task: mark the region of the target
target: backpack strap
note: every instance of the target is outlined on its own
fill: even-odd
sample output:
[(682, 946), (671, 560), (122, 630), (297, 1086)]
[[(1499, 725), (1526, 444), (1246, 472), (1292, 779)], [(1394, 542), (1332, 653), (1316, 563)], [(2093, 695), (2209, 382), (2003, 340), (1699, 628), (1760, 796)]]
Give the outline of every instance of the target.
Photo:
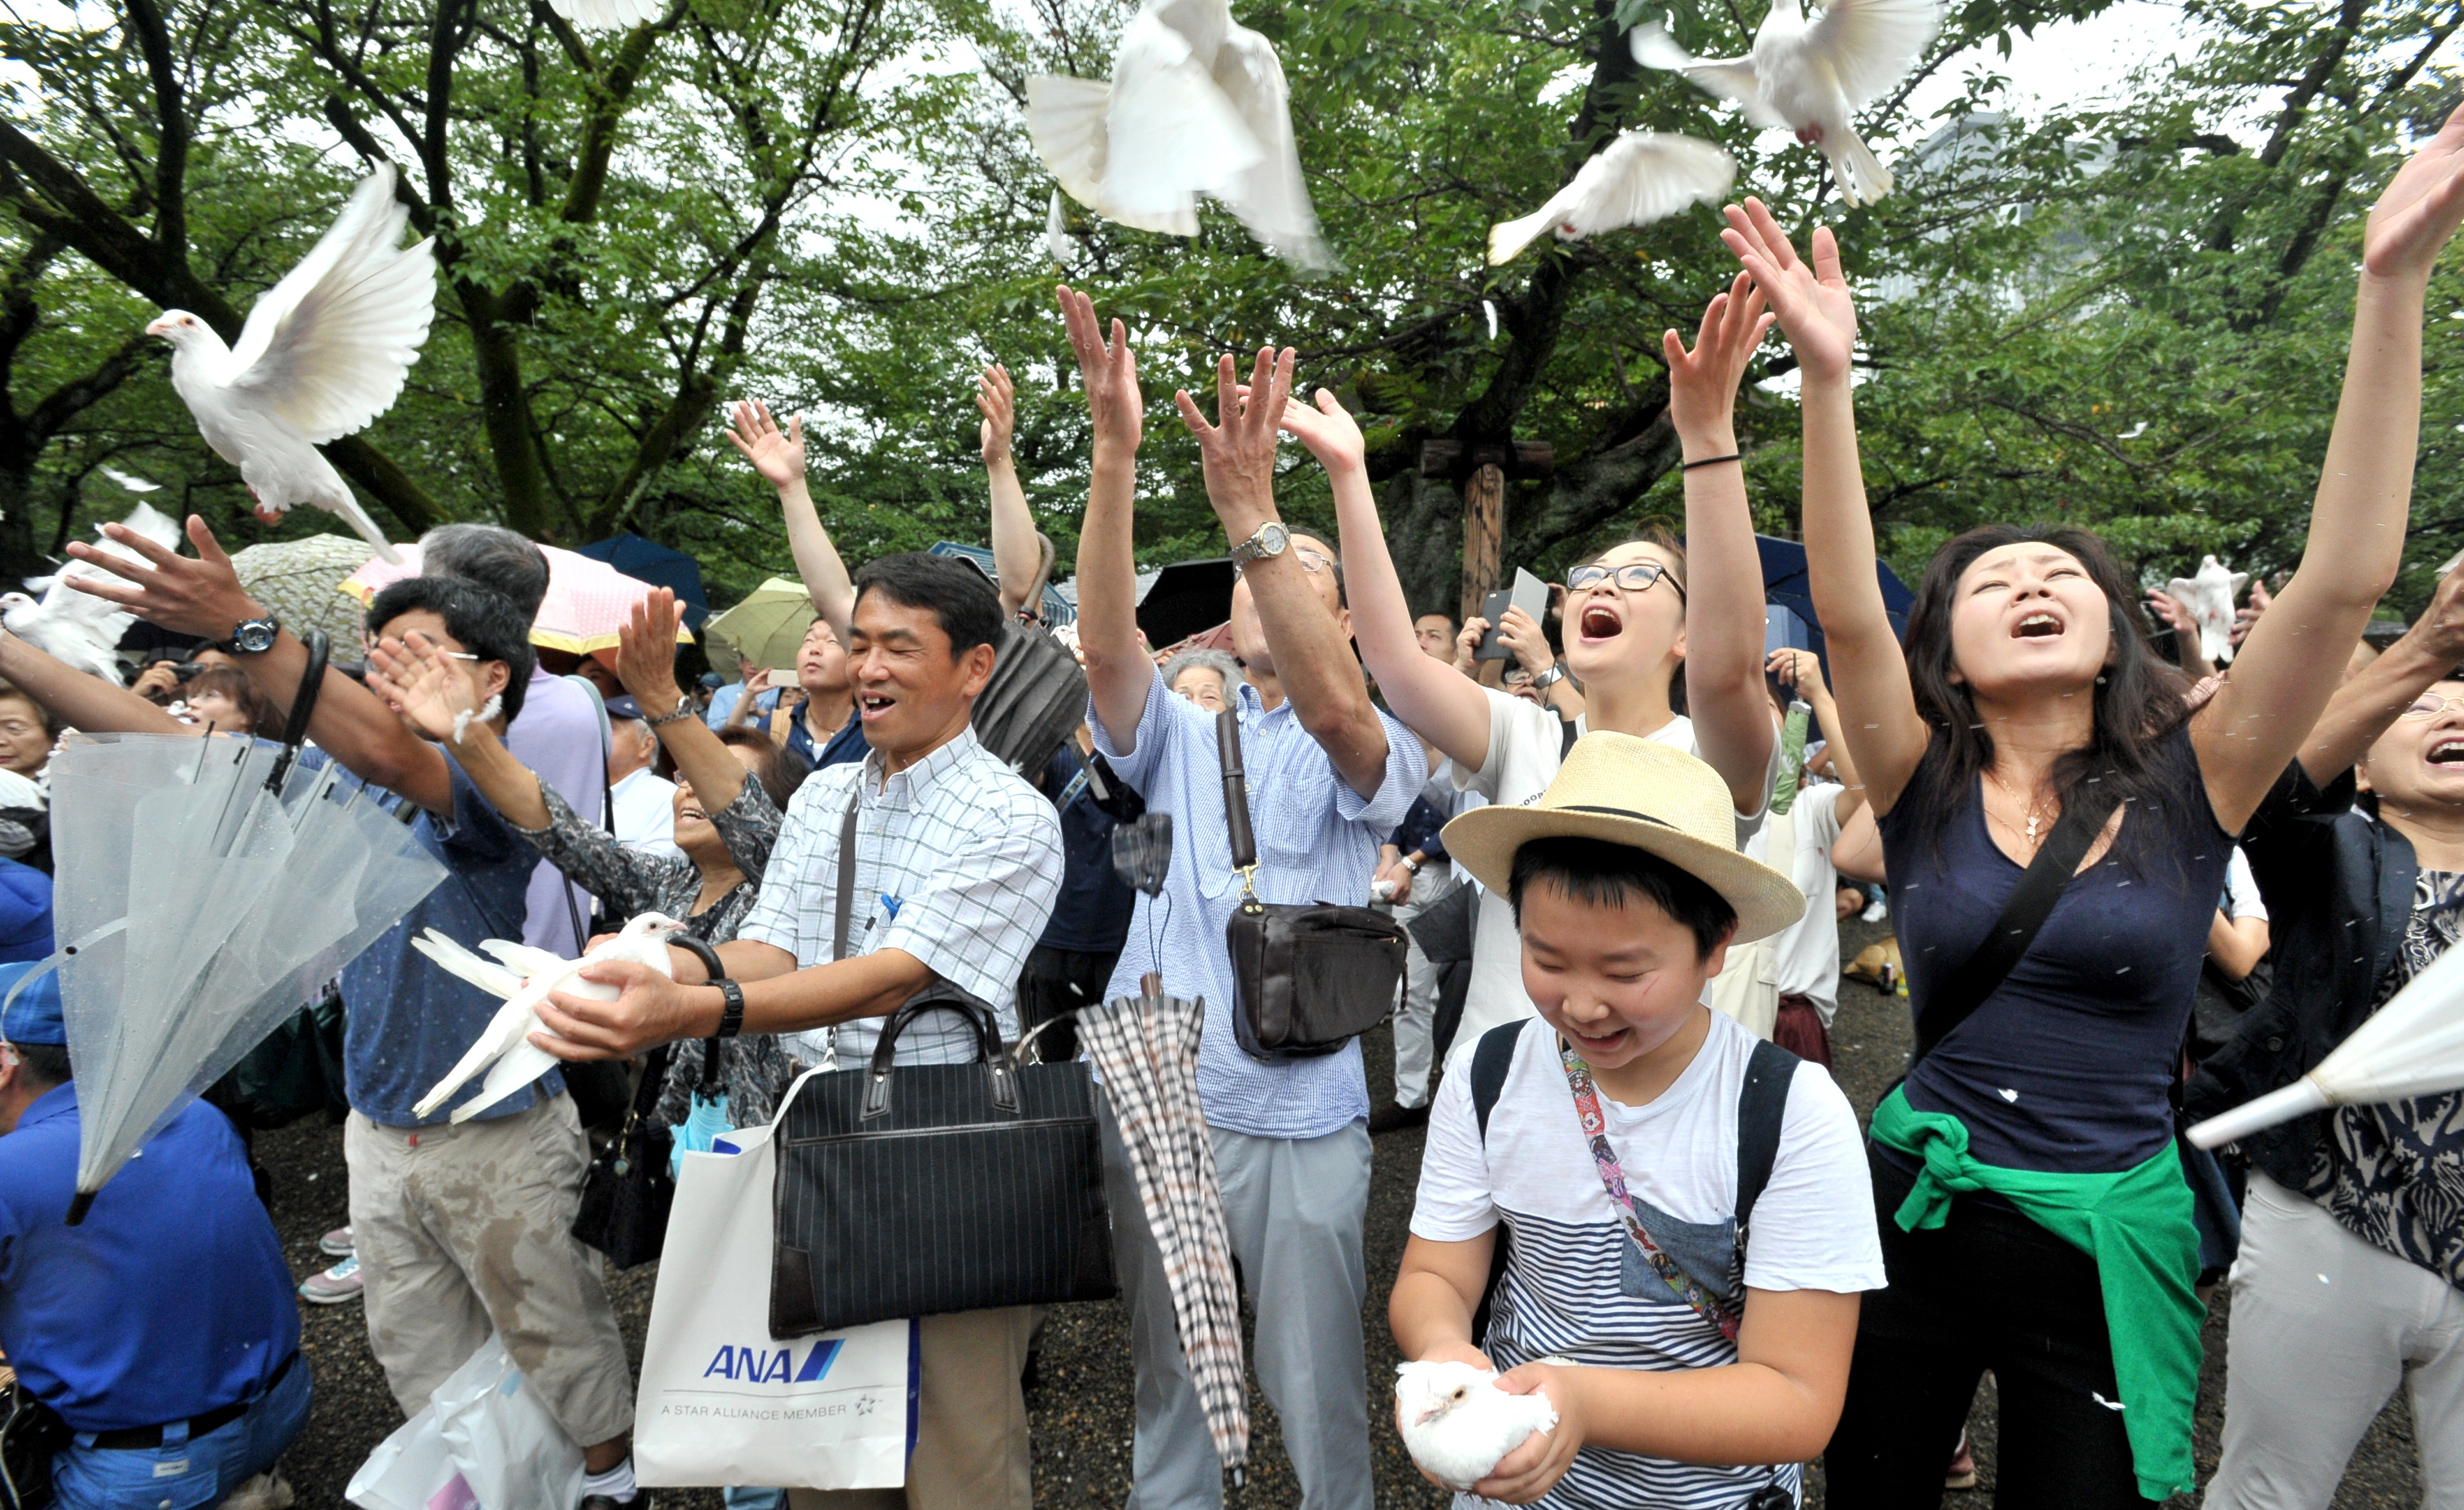
[(1771, 1179), (1779, 1148), (1789, 1096), (1800, 1057), (1770, 1040), (1757, 1040), (1750, 1056), (1738, 1100), (1737, 1193), (1734, 1217), (1740, 1257), (1744, 1253), (1751, 1211)]
[(1520, 1020), (1486, 1030), (1476, 1046), (1470, 1069), (1469, 1084), (1478, 1125), (1484, 1143), (1489, 1120), (1511, 1066), (1519, 1038), (1528, 1021), (1536, 1019)]

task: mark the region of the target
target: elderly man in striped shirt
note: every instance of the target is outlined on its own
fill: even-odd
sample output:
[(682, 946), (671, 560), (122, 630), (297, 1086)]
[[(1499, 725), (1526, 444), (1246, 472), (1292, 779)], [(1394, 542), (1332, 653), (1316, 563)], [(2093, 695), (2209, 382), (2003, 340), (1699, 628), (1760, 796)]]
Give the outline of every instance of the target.
[[(692, 955), (674, 951), (672, 980), (639, 965), (610, 965), (586, 974), (624, 990), (614, 1003), (557, 995), (539, 1016), (568, 1042), (541, 1041), (567, 1058), (602, 1057), (731, 1031), (793, 1035), (804, 1059), (819, 1063), (833, 1031), (840, 1064), (868, 1062), (883, 1018), (937, 976), (993, 1005), (1006, 1039), (1016, 1037), (1015, 983), (1054, 906), (1065, 865), (1054, 806), (977, 740), (970, 726), (973, 702), (991, 675), (1002, 615), (990, 586), (966, 563), (913, 554), (877, 559), (858, 574), (847, 665), (869, 757), (815, 772), (789, 804), (758, 903), (720, 958), (742, 993), (741, 1018), (728, 1023), (726, 999)], [(1030, 1307), (925, 1317), (921, 1324), (919, 1434), (904, 1490), (789, 1493), (797, 1510), (1030, 1510), (1032, 1487), (1026, 1415), (1019, 1385), (1031, 1327)], [(978, 1046), (948, 1013), (920, 1018), (897, 1040), (898, 1064), (973, 1061)], [(849, 936), (840, 951), (835, 909), (841, 832), (852, 799), (858, 836)]]
[[(1142, 895), (1110, 994), (1133, 994), (1142, 972), (1156, 971), (1171, 995), (1206, 1002), (1198, 1081), (1222, 1190), (1226, 1229), (1257, 1310), (1255, 1359), (1261, 1384), (1276, 1410), (1307, 1510), (1368, 1510), (1373, 1502), (1361, 1311), (1367, 1289), (1362, 1236), (1371, 1169), (1367, 1087), (1357, 1043), (1325, 1056), (1263, 1063), (1239, 1052), (1230, 1014), (1235, 997), (1225, 926), (1242, 887), (1231, 868), (1214, 715), (1174, 696), (1137, 645), (1131, 521), (1143, 409), (1133, 362), (1118, 321), (1108, 347), (1088, 297), (1065, 288), (1060, 295), (1095, 426), (1094, 466), (1079, 557), (1080, 641), (1089, 676), (1095, 746), (1152, 811), (1173, 813), (1175, 853), (1161, 902)], [(1184, 420), (1200, 440), (1206, 488), (1241, 564), (1230, 626), (1248, 681), (1235, 690), (1261, 862), (1254, 887), (1268, 902), (1366, 904), (1378, 845), (1401, 819), (1428, 776), (1420, 741), (1373, 704), (1350, 643), (1338, 564), (1330, 544), (1285, 530), (1271, 492), (1280, 419), (1290, 388), (1292, 353), (1262, 354), (1250, 389), (1237, 389), (1228, 356), (1220, 369), (1221, 427), (1208, 424), (1186, 392), (1177, 397)], [(1197, 1390), (1184, 1370), (1162, 1259), (1133, 1192), (1117, 1177), (1112, 1204), (1117, 1265), (1132, 1310), (1137, 1403), (1133, 1504), (1140, 1510), (1217, 1510), (1222, 1478)]]

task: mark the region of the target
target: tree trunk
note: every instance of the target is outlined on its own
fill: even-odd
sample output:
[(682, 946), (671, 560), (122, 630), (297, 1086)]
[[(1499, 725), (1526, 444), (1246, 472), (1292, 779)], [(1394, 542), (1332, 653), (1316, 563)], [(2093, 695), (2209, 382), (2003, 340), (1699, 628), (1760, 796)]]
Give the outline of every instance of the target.
[(1464, 485), (1460, 623), (1479, 614), (1487, 595), (1495, 589), (1500, 579), (1500, 563), (1505, 506), (1505, 474), (1500, 465), (1485, 462), (1475, 468)]

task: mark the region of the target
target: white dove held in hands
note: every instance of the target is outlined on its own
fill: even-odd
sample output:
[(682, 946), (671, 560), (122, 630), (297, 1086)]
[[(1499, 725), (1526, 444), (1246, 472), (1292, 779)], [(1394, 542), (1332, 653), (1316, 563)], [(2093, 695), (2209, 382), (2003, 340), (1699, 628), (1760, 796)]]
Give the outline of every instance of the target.
[(1680, 135), (1630, 129), (1584, 164), (1572, 182), (1531, 215), (1491, 226), (1488, 257), (1492, 266), (1510, 260), (1544, 230), (1552, 229), (1560, 239), (1569, 240), (1668, 218), (1695, 203), (1713, 202), (1727, 194), (1735, 175), (1735, 163), (1727, 151), (1705, 141)]
[(392, 564), (401, 559), (318, 446), (363, 428), (393, 405), (428, 334), (433, 313), (435, 272), (431, 239), (401, 248), (408, 212), (394, 195), (394, 170), (382, 164), (354, 191), (337, 220), (307, 256), (252, 306), (236, 347), (228, 347), (205, 319), (183, 310), (166, 310), (145, 329), (172, 344), (171, 382), (214, 452), (238, 469), (265, 518), (306, 502), (336, 513)]
[(2212, 555), (2205, 556), (2196, 574), (2191, 579), (2171, 579), (2166, 591), (2188, 606), (2199, 627), (2202, 656), (2212, 666), (2227, 666), (2233, 656), (2230, 636), (2234, 615), (2234, 599), (2248, 580), (2248, 574), (2231, 572)]
[(1894, 178), (1853, 129), (1852, 115), (1884, 94), (1910, 69), (1940, 26), (1940, 0), (1832, 0), (1809, 25), (1797, 0), (1772, 0), (1748, 57), (1698, 60), (1674, 41), (1665, 23), (1644, 23), (1629, 34), (1632, 55), (1642, 66), (1680, 72), (1715, 97), (1738, 101), (1756, 124), (1786, 129), (1825, 155), (1848, 207), (1869, 204), (1892, 192)]
[[(136, 617), (108, 600), (77, 590), (70, 584), (77, 577), (112, 580), (108, 571), (74, 559), (49, 580), (28, 579), (26, 587), (42, 595), (39, 602), (23, 592), (0, 593), (0, 626), (74, 668), (119, 686), (122, 679), (116, 646)], [(178, 550), (182, 539), (178, 522), (142, 501), (121, 522), (136, 533), (169, 550)], [(99, 550), (142, 561), (137, 552), (109, 538), (97, 525)]]
[(1496, 1388), (1497, 1373), (1461, 1361), (1422, 1362), (1398, 1365), (1397, 1390), (1399, 1427), (1407, 1449), (1417, 1465), (1458, 1491), (1467, 1491), (1534, 1433), (1548, 1433), (1559, 1418), (1544, 1392), (1512, 1395)]
[(528, 1041), (529, 1033), (545, 1030), (534, 1009), (553, 991), (595, 1000), (616, 1000), (619, 989), (580, 976), (584, 965), (627, 960), (671, 974), (667, 942), (685, 930), (685, 924), (654, 911), (632, 918), (622, 930), (573, 961), (551, 952), (501, 940), (485, 940), (479, 948), (502, 964), (492, 963), (430, 928), (412, 946), (444, 970), (505, 1001), (463, 1058), (413, 1108), (420, 1118), (430, 1115), (483, 1068), (488, 1071), (480, 1095), (452, 1111), (451, 1122), (466, 1121), (556, 1067), (561, 1061)]

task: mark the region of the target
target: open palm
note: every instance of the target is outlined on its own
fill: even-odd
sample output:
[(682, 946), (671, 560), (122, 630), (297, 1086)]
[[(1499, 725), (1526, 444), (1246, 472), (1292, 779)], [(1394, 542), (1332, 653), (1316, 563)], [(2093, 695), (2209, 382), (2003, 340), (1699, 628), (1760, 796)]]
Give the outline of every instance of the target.
[(1816, 228), (1811, 240), (1812, 263), (1798, 257), (1786, 233), (1760, 200), (1749, 197), (1743, 207), (1727, 207), (1727, 227), (1721, 238), (1738, 257), (1768, 300), (1810, 381), (1838, 381), (1847, 373), (1857, 336), (1856, 311), (1841, 270), (1836, 239), (1828, 228)]
[(371, 650), (368, 666), (370, 687), (430, 738), (443, 741), (452, 738), (457, 721), (472, 711), (467, 685), (455, 671), (451, 661), (423, 635), (415, 633), (406, 641), (385, 640)]
[(1671, 416), (1681, 435), (1699, 435), (1709, 429), (1726, 430), (1732, 421), (1733, 400), (1742, 375), (1769, 329), (1772, 318), (1764, 312), (1764, 297), (1748, 274), (1739, 274), (1730, 290), (1713, 297), (1699, 328), (1694, 348), (1688, 353), (1676, 330), (1663, 332), (1663, 347), (1669, 369)]
[(977, 405), (983, 418), (979, 430), (983, 462), (991, 464), (1011, 456), (1014, 428), (1014, 397), (1012, 381), (1002, 365), (997, 363), (985, 368), (979, 378)]
[(2464, 107), (2457, 108), (2435, 136), (2401, 167), (2370, 212), (2365, 225), (2364, 261), (2367, 272), (2382, 277), (2409, 274), (2425, 276), (2464, 216)]
[[(1329, 388), (1319, 387), (1314, 396), (1314, 407), (1295, 398), (1287, 400), (1280, 427), (1302, 442), (1330, 472), (1363, 464), (1366, 445), (1357, 424)], [(1241, 396), (1245, 402), (1247, 390), (1244, 384)]]
[(761, 400), (737, 404), (733, 414), (734, 427), (727, 432), (730, 440), (763, 478), (775, 487), (783, 487), (804, 476), (805, 455), (801, 429), (801, 415), (793, 416), (787, 427), (782, 431)]
[(1089, 295), (1065, 286), (1056, 290), (1067, 333), (1079, 364), (1098, 448), (1135, 450), (1142, 436), (1143, 400), (1125, 327), (1117, 317), (1111, 322), (1109, 342)]

